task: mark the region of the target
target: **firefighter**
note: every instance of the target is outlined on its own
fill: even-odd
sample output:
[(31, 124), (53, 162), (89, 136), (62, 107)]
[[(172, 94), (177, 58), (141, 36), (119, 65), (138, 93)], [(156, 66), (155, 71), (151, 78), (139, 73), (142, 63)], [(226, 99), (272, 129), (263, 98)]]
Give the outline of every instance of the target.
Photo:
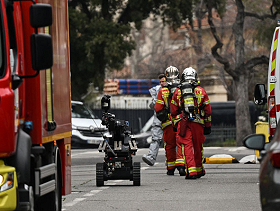
[(184, 160), (182, 154), (182, 150), (180, 149), (181, 145), (177, 145), (176, 138), (176, 134), (173, 129), (173, 125), (170, 112), (170, 105), (172, 97), (171, 95), (173, 90), (172, 87), (172, 83), (179, 79), (179, 72), (177, 68), (173, 66), (169, 66), (165, 71), (165, 75), (167, 79), (167, 86), (162, 87), (159, 91), (155, 105), (155, 110), (157, 117), (161, 122), (161, 126), (163, 130), (163, 136), (165, 152), (167, 169), (167, 175), (173, 175), (176, 168), (179, 172), (180, 176), (186, 176)]
[(199, 178), (205, 175), (205, 170), (202, 163), (203, 157), (203, 145), (202, 145), (205, 140), (205, 135), (211, 134), (211, 107), (210, 102), (208, 96), (206, 92), (198, 83), (196, 70), (191, 67), (189, 67), (183, 70), (181, 81), (180, 88), (177, 88), (174, 93), (171, 104), (171, 113), (173, 117), (180, 115), (177, 130), (177, 142), (182, 145), (182, 150), (186, 165), (187, 170), (185, 179), (194, 179)]
[[(146, 163), (151, 166), (153, 166), (156, 160), (159, 148), (159, 146), (162, 140), (163, 135), (163, 131), (161, 127), (161, 121), (156, 117), (156, 113), (154, 113), (154, 117), (151, 132), (152, 130), (152, 142), (151, 142), (149, 147), (149, 151), (148, 155), (144, 154), (142, 157), (142, 160)], [(164, 74), (160, 74), (158, 77), (159, 81), (160, 84), (156, 86), (149, 89), (149, 91), (153, 99), (150, 105), (150, 108), (154, 110), (154, 106), (157, 99), (157, 96), (160, 89), (161, 88), (167, 85), (166, 77)]]

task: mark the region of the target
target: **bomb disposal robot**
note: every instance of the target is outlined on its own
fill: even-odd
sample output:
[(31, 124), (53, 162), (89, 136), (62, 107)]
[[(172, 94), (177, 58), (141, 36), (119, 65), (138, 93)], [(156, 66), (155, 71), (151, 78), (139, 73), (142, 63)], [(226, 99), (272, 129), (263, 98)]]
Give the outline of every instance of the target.
[(136, 155), (137, 148), (136, 141), (132, 138), (131, 133), (128, 129), (128, 121), (121, 120), (115, 119), (115, 115), (108, 112), (110, 108), (110, 95), (104, 95), (101, 100), (101, 106), (103, 111), (102, 120), (102, 124), (108, 128), (110, 135), (104, 135), (104, 140), (100, 144), (98, 148), (99, 152), (105, 152), (104, 163), (96, 163), (96, 186), (103, 186), (105, 181), (109, 180), (128, 179), (133, 182), (133, 186), (140, 186), (140, 162), (132, 162), (132, 155)]

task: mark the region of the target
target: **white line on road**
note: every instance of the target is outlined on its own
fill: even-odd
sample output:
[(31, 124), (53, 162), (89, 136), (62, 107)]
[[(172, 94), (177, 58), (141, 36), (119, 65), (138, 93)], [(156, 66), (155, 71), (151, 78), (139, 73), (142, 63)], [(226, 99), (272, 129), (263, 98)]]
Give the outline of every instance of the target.
[[(88, 193), (84, 194), (83, 197), (90, 197), (104, 190), (110, 188), (108, 187), (99, 187), (98, 189), (92, 190)], [(67, 203), (63, 205), (63, 207), (67, 207), (73, 206), (77, 204), (77, 203), (86, 199), (87, 198), (76, 198), (71, 202)], [(105, 185), (115, 185), (120, 182), (124, 181), (125, 180), (113, 180), (113, 182), (112, 183), (108, 183)], [(67, 211), (65, 210), (67, 209), (63, 208), (62, 211)]]
[(74, 202), (70, 202), (64, 205), (65, 206), (72, 206), (81, 201), (85, 200), (87, 198), (77, 198), (72, 201)]

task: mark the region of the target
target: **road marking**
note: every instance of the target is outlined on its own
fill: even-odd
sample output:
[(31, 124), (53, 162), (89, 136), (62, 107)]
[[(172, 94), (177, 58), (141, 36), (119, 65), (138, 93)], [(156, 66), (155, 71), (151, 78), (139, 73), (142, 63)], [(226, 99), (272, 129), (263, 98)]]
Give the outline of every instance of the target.
[(65, 206), (72, 206), (81, 201), (85, 200), (87, 198), (77, 198), (72, 201), (74, 202), (70, 202), (63, 205)]
[(71, 157), (75, 157), (80, 155), (91, 154), (98, 154), (101, 152), (97, 151), (86, 151), (82, 152), (73, 154), (71, 154)]
[[(105, 184), (108, 186), (98, 187), (98, 189), (91, 190), (90, 192), (84, 194), (84, 195), (82, 196), (86, 198), (76, 198), (71, 202), (64, 204), (63, 205), (62, 211), (66, 211), (67, 210), (66, 207), (70, 207), (75, 205), (80, 202), (87, 199), (86, 197), (90, 197), (101, 192), (102, 191), (109, 188), (111, 186), (115, 185), (124, 181), (125, 180), (112, 180), (112, 182)], [(72, 154), (71, 157), (74, 157), (79, 158), (77, 157), (83, 155), (88, 154), (86, 155), (93, 154), (97, 154), (101, 152), (95, 151), (91, 151), (89, 152), (80, 152), (76, 154)], [(91, 167), (93, 166), (91, 165), (81, 165), (77, 167)], [(141, 170), (144, 170), (153, 166), (148, 166), (146, 167), (141, 167)], [(73, 170), (75, 172), (80, 171), (79, 168), (76, 169), (72, 168), (72, 172)], [(164, 151), (164, 148), (160, 148), (159, 151)], [(143, 151), (147, 149), (139, 149), (139, 151)], [(157, 161), (154, 165), (154, 166), (159, 164)], [(73, 190), (72, 194), (74, 192)]]
[(100, 187), (100, 189), (108, 189), (110, 187)]
[(83, 195), (85, 197), (89, 197), (94, 195), (96, 194), (92, 194), (88, 193)]
[(89, 192), (91, 193), (95, 193), (93, 194), (103, 191), (101, 190), (93, 190), (91, 191)]
[(248, 149), (245, 147), (238, 147), (236, 148), (230, 149), (227, 151), (235, 151)]
[[(91, 190), (90, 192), (83, 195), (85, 197), (89, 197), (94, 195), (104, 190), (110, 188), (108, 187), (99, 187), (99, 188), (95, 190)], [(86, 199), (87, 198), (77, 198), (72, 201), (74, 202), (70, 202), (63, 205), (63, 207), (68, 207), (76, 205), (77, 203)], [(64, 208), (61, 210), (65, 211), (66, 209)], [(121, 181), (123, 181), (122, 179)]]

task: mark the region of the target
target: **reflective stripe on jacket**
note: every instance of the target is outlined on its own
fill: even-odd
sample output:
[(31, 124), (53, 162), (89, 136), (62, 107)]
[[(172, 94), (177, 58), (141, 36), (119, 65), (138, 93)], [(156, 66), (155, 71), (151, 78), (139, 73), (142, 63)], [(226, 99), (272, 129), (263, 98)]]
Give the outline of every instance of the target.
[[(157, 97), (157, 99), (155, 105), (155, 112), (158, 112), (168, 107), (169, 107), (170, 103), (171, 103), (171, 99), (169, 99), (169, 89), (166, 87), (162, 87), (159, 91)], [(171, 117), (170, 113), (169, 116), (169, 120), (162, 122), (161, 127), (162, 125), (162, 129), (163, 129), (167, 126), (172, 124)]]

